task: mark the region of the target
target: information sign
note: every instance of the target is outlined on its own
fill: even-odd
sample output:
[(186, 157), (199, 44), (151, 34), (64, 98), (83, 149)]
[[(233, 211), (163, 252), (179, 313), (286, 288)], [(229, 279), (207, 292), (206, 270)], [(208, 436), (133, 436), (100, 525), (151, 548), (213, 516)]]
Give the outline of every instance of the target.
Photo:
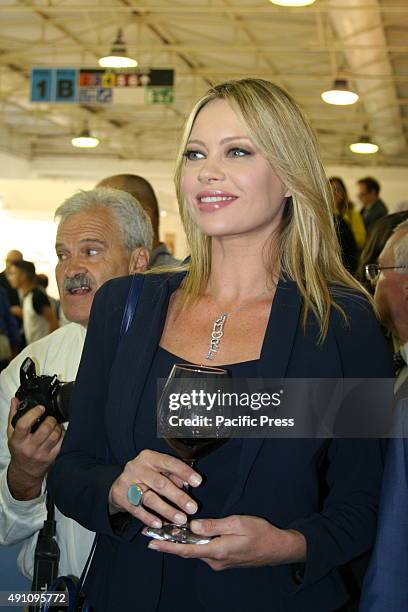
[(64, 68), (33, 68), (31, 75), (31, 102), (72, 103), (95, 105), (125, 105), (130, 106), (148, 104), (171, 104), (174, 100), (174, 69), (124, 69), (120, 70), (93, 68)]

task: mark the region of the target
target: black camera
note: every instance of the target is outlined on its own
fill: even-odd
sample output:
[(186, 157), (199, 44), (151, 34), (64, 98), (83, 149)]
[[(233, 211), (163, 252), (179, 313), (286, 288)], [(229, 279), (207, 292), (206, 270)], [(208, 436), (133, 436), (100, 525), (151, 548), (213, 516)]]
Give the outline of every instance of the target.
[(70, 400), (75, 382), (63, 382), (59, 381), (57, 375), (50, 376), (46, 375), (37, 376), (35, 364), (31, 358), (27, 357), (21, 366), (20, 371), (20, 386), (16, 392), (16, 396), (20, 401), (17, 411), (12, 420), (12, 426), (16, 427), (17, 420), (38, 404), (45, 406), (45, 411), (41, 416), (34, 424), (30, 430), (34, 433), (47, 416), (52, 416), (60, 423), (69, 421), (69, 414)]

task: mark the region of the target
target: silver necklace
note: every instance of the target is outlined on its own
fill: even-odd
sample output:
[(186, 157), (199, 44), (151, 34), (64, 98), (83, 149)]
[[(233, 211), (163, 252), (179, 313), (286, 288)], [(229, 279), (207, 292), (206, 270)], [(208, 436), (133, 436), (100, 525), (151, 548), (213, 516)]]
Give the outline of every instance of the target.
[(230, 315), (239, 311), (243, 309), (248, 306), (251, 302), (256, 300), (266, 293), (268, 292), (265, 290), (259, 294), (249, 301), (245, 302), (244, 303), (228, 312), (224, 312), (219, 315), (214, 321), (208, 351), (204, 359), (210, 360), (214, 360), (219, 349), (222, 338), (224, 334), (224, 326), (227, 319)]

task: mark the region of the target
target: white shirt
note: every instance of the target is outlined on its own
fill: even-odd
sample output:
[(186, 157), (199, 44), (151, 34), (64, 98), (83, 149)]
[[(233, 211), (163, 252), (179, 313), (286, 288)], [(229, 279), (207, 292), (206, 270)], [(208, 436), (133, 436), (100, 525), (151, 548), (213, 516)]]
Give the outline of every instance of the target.
[[(405, 383), (408, 378), (408, 366), (405, 365), (399, 372), (394, 385), (394, 392), (397, 393), (401, 386)], [(405, 363), (408, 364), (408, 341), (399, 349), (405, 361)]]
[(41, 293), (40, 290), (35, 288), (31, 290), (23, 297), (22, 308), (22, 313), (24, 333), (26, 338), (27, 344), (30, 344), (48, 335), (50, 330), (50, 327), (48, 322), (42, 314), (37, 313), (34, 307), (33, 301), (35, 293)]
[[(70, 323), (27, 347), (0, 373), (0, 545), (11, 545), (22, 541), (22, 546), (18, 559), (19, 570), (28, 578), (32, 580), (35, 548), (39, 531), (42, 527), (47, 514), (45, 503), (44, 484), (42, 494), (34, 500), (24, 501), (15, 500), (10, 493), (7, 482), (7, 470), (10, 459), (10, 455), (7, 443), (7, 428), (10, 400), (19, 386), (19, 370), (24, 359), (29, 356), (36, 362), (37, 374), (59, 375), (60, 380), (67, 381), (75, 380), (86, 334), (86, 329), (78, 324)], [(74, 521), (62, 515), (56, 507), (55, 515), (56, 523), (56, 536), (60, 549), (59, 574), (80, 576), (90, 551), (94, 537), (92, 533)]]

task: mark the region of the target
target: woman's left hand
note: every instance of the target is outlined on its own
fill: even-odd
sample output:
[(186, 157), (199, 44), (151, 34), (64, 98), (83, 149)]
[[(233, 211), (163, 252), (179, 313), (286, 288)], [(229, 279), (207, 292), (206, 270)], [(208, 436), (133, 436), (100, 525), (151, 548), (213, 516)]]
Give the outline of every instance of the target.
[(186, 558), (198, 558), (208, 564), (213, 570), (218, 571), (234, 567), (248, 567), (294, 563), (304, 561), (306, 557), (306, 540), (302, 534), (294, 530), (281, 530), (264, 519), (254, 516), (235, 515), (220, 519), (203, 519), (191, 521), (190, 527), (193, 532), (201, 535), (216, 536), (207, 544), (183, 544), (153, 540), (149, 543), (148, 547), (153, 550), (177, 555)]

